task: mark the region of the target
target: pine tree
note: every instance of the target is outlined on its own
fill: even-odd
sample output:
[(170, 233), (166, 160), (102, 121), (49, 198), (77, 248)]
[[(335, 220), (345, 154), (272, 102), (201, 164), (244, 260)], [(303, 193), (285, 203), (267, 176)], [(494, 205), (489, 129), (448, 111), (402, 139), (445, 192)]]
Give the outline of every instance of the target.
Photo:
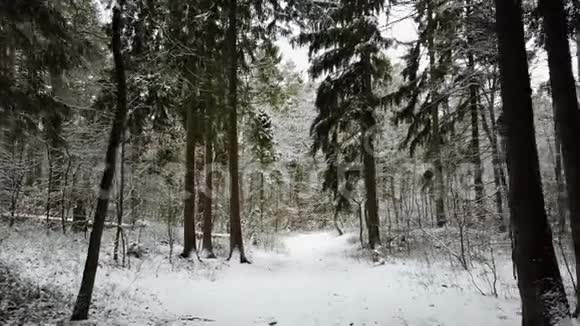
[(318, 115), (312, 126), (312, 136), (314, 140), (314, 149), (330, 150), (328, 145), (335, 130), (341, 133), (348, 132), (358, 132), (362, 157), (368, 216), (369, 247), (373, 249), (380, 245), (378, 207), (376, 184), (376, 170), (374, 140), (377, 124), (375, 110), (380, 103), (373, 87), (387, 79), (390, 68), (388, 61), (383, 56), (381, 50), (389, 46), (389, 41), (381, 36), (377, 16), (384, 8), (384, 1), (367, 1), (363, 2), (339, 1), (328, 5), (328, 13), (311, 26), (312, 31), (303, 33), (298, 37), (298, 43), (308, 45), (311, 62), (310, 74), (314, 78), (326, 75), (318, 90), (316, 104)]
[[(418, 0), (412, 4), (417, 12), (414, 19), (418, 25), (419, 38), (410, 48), (404, 58), (406, 65), (402, 73), (405, 82), (398, 91), (384, 98), (387, 104), (404, 104), (404, 108), (397, 113), (395, 119), (396, 123), (404, 122), (409, 123), (409, 129), (402, 145), (409, 148), (412, 156), (419, 145), (425, 146), (427, 156), (433, 163), (433, 192), (435, 204), (435, 214), (438, 227), (444, 226), (447, 222), (444, 203), (447, 191), (445, 185), (443, 164), (441, 151), (445, 140), (445, 135), (453, 129), (453, 125), (457, 119), (451, 119), (443, 114), (441, 107), (449, 105), (449, 99), (453, 91), (453, 85), (449, 85), (447, 80), (453, 69), (454, 49), (461, 43), (458, 39), (461, 31), (462, 13), (458, 6), (443, 6), (441, 1)], [(424, 51), (427, 55), (428, 66), (422, 72), (420, 68)]]
[[(0, 4), (0, 75), (3, 90), (0, 94), (0, 112), (7, 117), (0, 125), (24, 122), (29, 132), (34, 133), (37, 137), (41, 135), (40, 120), (42, 121), (42, 132), (48, 158), (48, 178), (46, 216), (60, 212), (65, 212), (65, 201), (62, 197), (64, 179), (68, 177), (65, 166), (65, 151), (66, 143), (62, 134), (63, 125), (71, 115), (67, 94), (69, 90), (66, 74), (72, 70), (83, 66), (86, 60), (91, 60), (100, 55), (95, 38), (87, 35), (94, 33), (98, 36), (95, 5), (84, 0), (76, 4), (59, 1), (50, 2), (40, 1), (17, 0)], [(4, 113), (5, 108), (15, 113), (14, 120)]]
[[(404, 57), (406, 65), (402, 72), (404, 83), (398, 90), (382, 99), (388, 104), (403, 105), (394, 118), (396, 123), (409, 123), (407, 135), (402, 144), (404, 148), (408, 147), (413, 156), (418, 145), (423, 147), (427, 158), (432, 162), (434, 179), (433, 186), (437, 223), (440, 227), (446, 224), (445, 199), (447, 195), (445, 175), (452, 178), (457, 163), (443, 156), (442, 152), (450, 146), (459, 146), (459, 152), (464, 154), (457, 159), (469, 158), (473, 167), (473, 187), (475, 195), (474, 206), (485, 206), (485, 198), (479, 132), (482, 94), (486, 93), (483, 87), (483, 77), (486, 71), (495, 65), (497, 53), (493, 50), (493, 26), (488, 17), (493, 13), (488, 2), (476, 0), (466, 0), (460, 5), (450, 5), (445, 1), (418, 0), (411, 2), (416, 12), (414, 19), (418, 26), (418, 39), (410, 45), (408, 52)], [(470, 143), (466, 146), (449, 144), (461, 124), (467, 115), (471, 128)], [(472, 214), (483, 218), (482, 210), (475, 209)]]

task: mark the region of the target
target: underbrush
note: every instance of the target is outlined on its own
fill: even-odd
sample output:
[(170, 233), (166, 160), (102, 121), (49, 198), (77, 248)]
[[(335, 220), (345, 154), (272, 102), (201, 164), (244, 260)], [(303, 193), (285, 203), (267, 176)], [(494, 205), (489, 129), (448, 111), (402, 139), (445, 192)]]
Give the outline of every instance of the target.
[[(213, 239), (213, 249), (218, 259), (198, 259), (195, 255), (188, 260), (178, 257), (182, 250), (182, 237), (177, 228), (169, 233), (166, 225), (155, 223), (148, 223), (123, 230), (125, 245), (124, 249), (121, 243), (117, 262), (112, 258), (116, 228), (106, 228), (103, 234), (97, 277), (93, 296), (91, 318), (98, 320), (114, 320), (122, 325), (170, 322), (176, 318), (167, 314), (153, 293), (142, 287), (139, 283), (156, 279), (176, 277), (214, 281), (220, 279), (221, 271), (229, 265), (225, 260), (229, 253), (229, 237), (218, 234)], [(57, 224), (47, 226), (43, 220), (21, 222), (10, 228), (7, 221), (0, 221), (0, 266), (4, 266), (20, 278), (23, 283), (31, 284), (39, 288), (50, 289), (63, 294), (59, 296), (60, 311), (70, 312), (79, 288), (88, 246), (88, 233), (71, 231), (70, 228), (65, 235)], [(283, 252), (283, 246), (276, 235), (260, 234), (253, 237), (246, 247), (250, 259), (254, 251)], [(138, 258), (128, 254), (130, 247), (137, 248), (142, 256)]]
[(38, 325), (43, 324), (48, 320), (57, 320), (66, 317), (70, 312), (69, 307), (72, 300), (71, 296), (63, 293), (59, 289), (54, 286), (40, 286), (37, 284), (21, 278), (13, 269), (5, 266), (0, 261), (0, 325)]
[[(144, 249), (144, 255), (141, 259), (127, 256), (123, 268), (121, 254), (117, 263), (113, 259), (114, 229), (106, 229), (103, 235), (98, 271), (93, 296), (91, 318), (98, 320), (107, 320), (107, 326), (113, 320), (120, 325), (135, 324), (158, 324), (164, 319), (173, 318), (166, 315), (154, 295), (139, 287), (139, 281), (146, 278), (155, 278), (172, 273), (181, 273), (193, 278), (198, 277), (214, 279), (222, 264), (201, 264), (192, 259), (187, 260), (178, 258), (181, 247), (176, 243), (173, 255), (169, 260), (169, 246), (159, 230), (147, 226), (146, 230), (127, 232), (129, 241), (140, 241), (139, 245)], [(47, 288), (64, 293), (58, 299), (66, 311), (72, 311), (74, 300), (79, 288), (88, 246), (88, 240), (82, 232), (63, 235), (61, 230), (47, 230), (46, 224), (39, 222), (29, 223), (9, 228), (7, 223), (0, 223), (0, 237), (1, 241), (0, 264), (19, 276), (23, 281), (35, 285), (39, 288)], [(223, 246), (217, 245), (218, 250)]]
[[(378, 250), (369, 250), (365, 248), (366, 242), (361, 245), (357, 230), (350, 231), (348, 240), (356, 249), (348, 253), (349, 258), (362, 262), (371, 262), (375, 265), (404, 266), (405, 273), (412, 271), (417, 279), (424, 287), (432, 289), (443, 288), (456, 288), (462, 291), (472, 291), (484, 296), (490, 296), (508, 300), (519, 299), (519, 292), (511, 255), (511, 242), (508, 233), (493, 233), (486, 230), (468, 229), (448, 226), (443, 228), (421, 228), (394, 230), (382, 234), (383, 245)], [(575, 271), (571, 239), (565, 238), (561, 243), (555, 242), (554, 246), (559, 259), (561, 272), (567, 292), (570, 296), (570, 302), (575, 302), (573, 277)]]

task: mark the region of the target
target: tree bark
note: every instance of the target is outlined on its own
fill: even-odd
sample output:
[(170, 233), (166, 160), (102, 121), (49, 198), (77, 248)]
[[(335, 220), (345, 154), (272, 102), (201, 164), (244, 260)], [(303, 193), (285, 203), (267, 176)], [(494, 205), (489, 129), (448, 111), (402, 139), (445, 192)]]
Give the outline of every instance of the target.
[[(483, 173), (483, 169), (480, 155), (479, 132), (478, 106), (477, 95), (477, 88), (476, 81), (472, 81), (470, 87), (470, 104), (471, 126), (471, 156), (474, 169), (475, 204), (479, 206), (484, 206), (485, 192), (482, 177)], [(484, 216), (478, 216), (479, 219), (484, 219)], [(474, 58), (469, 58), (472, 63)], [(482, 209), (477, 211), (483, 211)]]
[(212, 135), (211, 120), (209, 117), (209, 108), (207, 108), (206, 116), (208, 121), (206, 121), (205, 132), (205, 191), (201, 193), (204, 198), (204, 202), (203, 217), (204, 221), (203, 226), (202, 251), (206, 258), (217, 258), (213, 252), (212, 236), (213, 222), (212, 198), (213, 194), (213, 173), (212, 169), (213, 159), (213, 143)]
[(379, 227), (380, 223), (378, 215), (378, 207), (376, 189), (376, 168), (374, 158), (374, 147), (372, 143), (373, 138), (370, 134), (368, 141), (363, 148), (364, 179), (366, 195), (366, 205), (368, 213), (367, 220), (368, 221), (367, 225), (369, 241), (369, 248), (374, 249), (380, 245), (380, 232)]
[(195, 132), (194, 107), (188, 107), (186, 114), (186, 127), (187, 131), (186, 140), (186, 152), (184, 190), (184, 245), (181, 257), (186, 258), (190, 257), (192, 252), (196, 250), (195, 231)]
[(230, 250), (229, 258), (230, 260), (235, 251), (239, 252), (241, 263), (250, 263), (245, 255), (242, 235), (240, 211), (240, 198), (238, 158), (237, 117), (237, 91), (238, 79), (237, 72), (238, 68), (237, 37), (237, 0), (229, 0), (229, 24), (227, 34), (229, 45), (229, 59), (230, 63), (229, 72), (229, 92), (228, 96), (230, 105), (228, 138), (229, 140), (229, 161), (230, 183)]
[[(561, 148), (561, 143), (556, 126), (554, 123), (555, 134), (554, 147), (554, 170), (555, 178), (557, 189), (557, 204), (558, 214), (559, 232), (560, 236), (564, 234), (566, 229), (566, 219), (567, 215), (568, 207), (565, 194), (565, 185), (563, 179), (563, 174)], [(552, 105), (554, 117), (556, 116), (556, 110), (555, 105)]]
[(489, 139), (492, 155), (492, 160), (494, 183), (496, 187), (495, 196), (496, 212), (498, 216), (499, 230), (501, 232), (505, 232), (507, 228), (506, 222), (504, 216), (504, 195), (506, 187), (505, 186), (505, 174), (503, 170), (503, 166), (499, 151), (497, 132), (495, 121), (494, 102), (495, 104), (495, 81), (491, 91), (491, 98), (489, 106), (490, 124), (488, 124), (483, 112), (481, 112), (481, 119), (482, 125)]
[(577, 74), (578, 81), (580, 81), (580, 20), (578, 20), (575, 25), (575, 34), (576, 54)]
[(127, 115), (127, 95), (125, 69), (122, 54), (121, 33), (122, 35), (122, 14), (124, 1), (119, 1), (113, 9), (112, 28), (112, 44), (115, 72), (115, 76), (117, 87), (117, 105), (105, 158), (106, 165), (101, 182), (98, 200), (94, 218), (93, 228), (91, 232), (88, 252), (80, 288), (74, 308), (71, 320), (87, 320), (98, 264), (101, 241), (106, 216), (107, 212), (115, 169), (118, 150)]
[[(507, 192), (507, 174), (505, 170), (506, 160), (505, 158), (506, 154), (506, 146), (503, 137), (501, 129), (503, 127), (498, 125), (495, 116), (495, 111), (493, 103), (489, 108), (490, 120), (490, 125), (492, 132), (492, 140), (495, 151), (497, 155), (497, 160), (495, 166), (497, 166), (501, 185), (504, 192)], [(500, 113), (500, 117), (504, 114)]]
[(60, 213), (62, 226), (63, 234), (66, 234), (67, 207), (67, 194), (68, 180), (71, 167), (72, 163), (72, 158), (69, 153), (68, 148), (65, 148), (67, 156), (67, 163), (66, 168), (63, 175), (64, 177), (63, 184), (61, 188), (60, 208), (61, 212)]
[[(64, 168), (64, 151), (65, 141), (62, 136), (63, 128), (63, 114), (58, 107), (53, 108), (44, 121), (46, 128), (46, 140), (50, 158), (49, 163), (49, 178), (51, 181), (48, 186), (48, 207), (47, 212), (58, 212), (64, 204), (59, 196), (62, 187)], [(52, 95), (57, 101), (62, 94), (64, 86), (62, 71), (51, 69), (49, 73), (52, 90)]]
[(260, 178), (260, 183), (259, 196), (260, 196), (259, 200), (260, 218), (260, 233), (264, 233), (265, 230), (264, 225), (264, 220), (265, 200), (266, 200), (265, 195), (265, 180), (264, 173), (265, 172), (261, 171), (259, 172)]
[(119, 246), (122, 230), (122, 225), (124, 210), (125, 172), (124, 166), (125, 156), (125, 147), (126, 147), (124, 134), (122, 135), (121, 142), (120, 164), (119, 183), (119, 189), (117, 211), (117, 226), (114, 245), (113, 256), (114, 261), (118, 263), (118, 258)]
[(356, 202), (358, 206), (358, 210), (359, 228), (359, 239), (361, 246), (361, 248), (364, 248), (364, 238), (363, 233), (364, 229), (363, 222), (363, 212), (362, 201), (360, 202), (355, 201), (355, 204)]
[[(470, 87), (470, 103), (471, 125), (471, 149), (472, 161), (474, 168), (475, 203), (477, 206), (484, 206), (485, 195), (482, 174), (483, 176), (483, 169), (480, 155), (479, 134), (479, 128), (477, 92), (477, 85), (473, 84)], [(484, 216), (478, 216), (479, 219), (484, 219)], [(477, 211), (483, 211), (482, 209)]]
[(509, 179), (509, 200), (514, 240), (514, 248), (513, 257), (518, 277), (518, 285), (522, 301), (522, 324), (526, 326), (557, 325), (569, 317), (569, 308), (552, 243), (552, 234), (545, 212), (534, 127), (530, 84), (522, 18), (521, 2), (513, 1), (495, 0), (496, 8), (496, 18), (503, 103), (507, 136), (506, 142)]
[(434, 130), (433, 132), (434, 136), (433, 153), (434, 158), (433, 160), (435, 175), (434, 185), (435, 201), (436, 221), (436, 225), (441, 228), (447, 224), (447, 216), (446, 218), (444, 199), (445, 195), (445, 186), (444, 181), (443, 166), (441, 160), (441, 156), (439, 140), (440, 138), (438, 130), (438, 109), (433, 109), (432, 117)]
[[(364, 172), (364, 180), (366, 196), (366, 206), (368, 211), (367, 224), (369, 243), (369, 249), (373, 250), (381, 244), (380, 235), (379, 204), (377, 198), (376, 173), (376, 168), (374, 144), (374, 136), (376, 125), (376, 121), (373, 115), (374, 107), (367, 106), (362, 123), (363, 131), (361, 142), (362, 153)], [(365, 67), (366, 75), (363, 83), (365, 95), (370, 99), (373, 95), (371, 56), (366, 53), (360, 56), (362, 63)]]
[(436, 74), (435, 59), (434, 36), (433, 10), (431, 1), (428, 1), (427, 16), (428, 24), (430, 29), (428, 39), (429, 64), (431, 83), (431, 117), (432, 121), (431, 128), (431, 148), (435, 173), (434, 187), (435, 193), (436, 222), (438, 227), (443, 227), (447, 222), (445, 211), (444, 199), (445, 189), (443, 173), (443, 166), (441, 160), (441, 139), (439, 127), (439, 102), (436, 82), (434, 78)]
[[(578, 106), (576, 94), (575, 81), (572, 70), (571, 55), (567, 35), (567, 24), (562, 0), (540, 0), (539, 8), (544, 20), (544, 24), (546, 35), (546, 46), (554, 107), (556, 129), (561, 142), (565, 176), (569, 201), (570, 221), (576, 259), (576, 277), (580, 280), (580, 147), (577, 146), (580, 139), (580, 113)], [(580, 292), (576, 291), (577, 302), (580, 302)], [(573, 314), (577, 316), (578, 306)]]
[(134, 226), (137, 221), (139, 215), (137, 211), (139, 204), (138, 195), (139, 197), (139, 191), (137, 190), (138, 184), (138, 168), (140, 156), (142, 145), (142, 141), (137, 130), (131, 130), (130, 141), (129, 168), (130, 168), (129, 178), (130, 190), (129, 188), (128, 198), (130, 209), (129, 215), (131, 224)]
[(390, 179), (390, 183), (391, 201), (393, 206), (393, 210), (396, 224), (399, 225), (400, 216), (399, 209), (398, 201), (396, 196), (395, 181), (395, 177), (393, 174)]
[[(479, 128), (478, 109), (479, 111), (478, 88), (478, 83), (479, 81), (476, 75), (475, 62), (475, 56), (473, 52), (473, 46), (475, 46), (471, 30), (467, 30), (468, 35), (467, 40), (469, 49), (468, 54), (468, 66), (471, 77), (469, 83), (469, 103), (471, 119), (471, 157), (474, 170), (475, 206), (481, 208), (485, 205), (485, 194), (483, 180), (483, 168), (480, 153)], [(466, 3), (468, 7), (467, 18), (468, 20), (472, 18), (472, 2), (468, 0)], [(485, 209), (476, 209), (476, 212), (480, 220), (484, 219), (483, 213)]]

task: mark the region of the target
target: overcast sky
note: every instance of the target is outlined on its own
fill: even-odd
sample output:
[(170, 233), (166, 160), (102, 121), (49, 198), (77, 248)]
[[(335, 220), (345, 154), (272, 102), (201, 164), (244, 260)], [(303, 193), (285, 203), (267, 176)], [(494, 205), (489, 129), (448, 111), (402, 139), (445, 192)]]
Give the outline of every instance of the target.
[[(388, 38), (395, 38), (396, 40), (406, 42), (415, 40), (417, 37), (417, 31), (414, 22), (410, 19), (402, 19), (409, 15), (409, 11), (406, 9), (394, 9), (391, 14), (390, 21), (397, 23), (392, 23), (387, 26), (387, 19), (385, 15), (381, 15), (379, 22), (383, 28), (383, 35)], [(277, 42), (283, 56), (284, 61), (291, 61), (295, 63), (298, 70), (306, 76), (309, 65), (308, 58), (308, 47), (303, 47), (293, 48), (290, 44), (289, 39), (283, 39)], [(396, 63), (405, 52), (405, 47), (399, 46), (400, 47), (388, 49), (387, 54), (392, 62)]]
[[(409, 15), (409, 9), (399, 9), (392, 12), (390, 21), (395, 23), (389, 25), (384, 32), (385, 37), (393, 38), (397, 40), (406, 42), (416, 40), (417, 36), (417, 31), (415, 23), (412, 19), (403, 19)], [(309, 65), (308, 58), (307, 47), (293, 48), (288, 39), (284, 39), (277, 42), (280, 47), (284, 61), (293, 61), (298, 69), (306, 78)], [(547, 62), (546, 54), (542, 51), (537, 57), (530, 62), (530, 74), (533, 88), (549, 80), (549, 72)], [(401, 62), (401, 57), (406, 51), (406, 47), (400, 46), (397, 48), (388, 49), (387, 53), (392, 63), (396, 63)], [(575, 44), (571, 44), (571, 48), (574, 74), (577, 74), (576, 55), (576, 51)], [(386, 17), (381, 17), (380, 23), (386, 26)], [(533, 45), (529, 44), (530, 48)]]
[[(390, 20), (392, 23), (387, 26), (387, 20), (385, 15), (382, 15), (379, 20), (381, 25), (384, 26), (384, 37), (393, 38), (399, 41), (409, 42), (417, 39), (417, 29), (412, 19), (403, 19), (411, 13), (408, 8), (403, 7), (392, 9)], [(293, 61), (298, 69), (306, 78), (309, 65), (308, 58), (308, 51), (306, 47), (293, 48), (290, 44), (290, 39), (282, 39), (277, 42), (281, 50), (284, 61)], [(546, 54), (542, 51), (530, 64), (530, 72), (533, 88), (542, 83), (548, 81), (549, 77)], [(399, 63), (401, 57), (405, 52), (405, 47), (401, 46), (397, 48), (391, 48), (386, 52), (392, 63)], [(103, 22), (110, 18), (110, 10), (105, 9), (101, 1), (95, 0), (99, 8), (101, 13), (100, 17)], [(575, 44), (571, 43), (571, 48), (574, 74), (577, 74), (576, 55), (576, 51)]]

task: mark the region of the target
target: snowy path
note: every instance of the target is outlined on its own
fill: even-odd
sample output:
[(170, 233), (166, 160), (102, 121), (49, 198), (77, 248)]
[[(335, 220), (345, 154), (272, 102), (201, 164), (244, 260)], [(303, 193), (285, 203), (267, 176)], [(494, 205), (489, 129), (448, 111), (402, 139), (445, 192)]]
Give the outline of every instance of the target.
[(189, 315), (209, 319), (213, 321), (189, 321), (182, 324), (193, 325), (243, 326), (250, 325), (310, 326), (353, 325), (407, 325), (418, 326), (427, 325), (488, 326), (517, 324), (517, 302), (481, 296), (471, 289), (442, 284), (428, 274), (446, 272), (438, 270), (431, 271), (425, 268), (419, 272), (416, 267), (401, 264), (390, 264), (374, 267), (369, 264), (346, 256), (356, 244), (349, 242), (347, 236), (339, 237), (326, 233), (313, 233), (294, 236), (284, 239), (287, 253), (280, 254), (261, 252), (252, 252), (253, 265), (241, 265), (231, 262), (229, 266), (216, 271), (214, 277), (195, 279), (185, 275), (174, 273), (169, 277), (142, 280), (142, 286), (155, 292), (169, 315), (177, 316)]

